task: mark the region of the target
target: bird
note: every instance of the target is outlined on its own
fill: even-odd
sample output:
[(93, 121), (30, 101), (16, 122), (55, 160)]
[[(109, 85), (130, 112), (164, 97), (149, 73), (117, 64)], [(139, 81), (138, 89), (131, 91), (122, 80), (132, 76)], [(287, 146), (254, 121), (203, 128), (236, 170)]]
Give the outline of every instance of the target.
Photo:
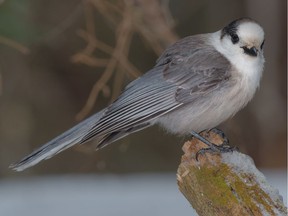
[(233, 116), (251, 100), (259, 86), (265, 63), (263, 46), (265, 39), (264, 29), (253, 18), (243, 17), (235, 20), (216, 32), (187, 36), (171, 45), (163, 52), (157, 60), (154, 67), (127, 85), (118, 98), (108, 106), (37, 149), (19, 161), (9, 166), (16, 171), (21, 171), (37, 164), (41, 161), (49, 158), (77, 144), (81, 145), (93, 139), (97, 144), (96, 151), (128, 135), (156, 124), (173, 134), (180, 135), (191, 134), (204, 142), (213, 149), (213, 145), (198, 134), (202, 131), (212, 129)]

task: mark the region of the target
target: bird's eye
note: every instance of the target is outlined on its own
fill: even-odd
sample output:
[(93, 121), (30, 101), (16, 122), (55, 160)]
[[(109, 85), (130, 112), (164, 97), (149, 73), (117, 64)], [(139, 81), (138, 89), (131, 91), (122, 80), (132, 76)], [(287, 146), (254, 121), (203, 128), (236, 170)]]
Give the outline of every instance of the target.
[(231, 34), (231, 40), (233, 44), (235, 44), (239, 42), (239, 38), (237, 34)]
[(260, 47), (262, 51), (264, 44), (265, 40), (264, 40), (261, 45)]

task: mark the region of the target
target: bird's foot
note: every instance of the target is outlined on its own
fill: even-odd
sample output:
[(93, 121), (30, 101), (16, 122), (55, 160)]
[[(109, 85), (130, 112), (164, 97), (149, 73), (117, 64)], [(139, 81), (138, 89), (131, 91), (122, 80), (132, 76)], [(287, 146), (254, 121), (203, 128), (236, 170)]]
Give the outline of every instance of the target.
[(196, 154), (196, 156), (195, 156), (197, 161), (198, 161), (199, 155), (204, 155), (206, 153), (213, 153), (211, 154), (218, 153), (225, 153), (229, 152), (238, 151), (238, 148), (236, 147), (232, 147), (228, 145), (216, 145), (212, 143), (210, 143), (214, 146), (213, 147), (203, 148), (199, 150)]
[(212, 128), (214, 129), (208, 130), (209, 133), (211, 131), (221, 136), (223, 140), (222, 144), (218, 145), (212, 143), (208, 140), (199, 134), (193, 131), (191, 133), (193, 136), (208, 146), (208, 148), (203, 148), (198, 151), (195, 156), (197, 161), (198, 161), (198, 159), (199, 155), (203, 155), (206, 153), (225, 153), (229, 152), (238, 151), (238, 148), (229, 146), (229, 141), (227, 137), (225, 136), (224, 132), (216, 128)]
[(223, 140), (222, 144), (220, 145), (228, 145), (229, 147), (229, 139), (228, 139), (223, 131), (217, 128), (213, 128), (207, 131), (210, 132), (210, 131), (220, 136)]

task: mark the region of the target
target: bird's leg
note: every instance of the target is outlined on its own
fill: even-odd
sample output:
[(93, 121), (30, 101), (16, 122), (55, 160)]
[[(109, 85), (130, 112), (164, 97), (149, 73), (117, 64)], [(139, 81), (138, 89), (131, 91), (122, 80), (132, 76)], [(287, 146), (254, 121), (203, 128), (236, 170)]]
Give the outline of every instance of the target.
[(208, 130), (220, 135), (223, 139), (223, 143), (219, 145), (212, 143), (199, 134), (194, 131), (191, 132), (192, 135), (199, 140), (208, 146), (208, 148), (203, 148), (199, 150), (196, 154), (196, 160), (198, 161), (199, 154), (200, 155), (202, 155), (208, 152), (211, 153), (221, 153), (232, 152), (239, 149), (236, 148), (238, 147), (233, 147), (229, 146), (229, 141), (228, 139), (222, 131), (216, 128), (212, 128), (214, 129)]

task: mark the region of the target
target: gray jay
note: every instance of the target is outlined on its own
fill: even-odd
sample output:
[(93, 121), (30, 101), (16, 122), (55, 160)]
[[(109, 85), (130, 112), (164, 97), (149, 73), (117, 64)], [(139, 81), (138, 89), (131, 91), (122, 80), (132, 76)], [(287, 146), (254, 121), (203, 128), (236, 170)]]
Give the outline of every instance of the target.
[(93, 139), (98, 143), (97, 150), (121, 138), (155, 124), (162, 126), (169, 132), (181, 135), (190, 134), (203, 141), (213, 150), (214, 146), (198, 134), (202, 130), (212, 129), (233, 115), (246, 105), (252, 98), (259, 84), (264, 65), (263, 47), (264, 43), (264, 32), (261, 26), (255, 21), (249, 18), (241, 18), (232, 22), (218, 32), (189, 36), (178, 41), (166, 49), (157, 61), (155, 66), (142, 76), (128, 84), (120, 96), (110, 105), (52, 140), (30, 154), (17, 163), (10, 166), (14, 170), (21, 171), (55, 155), (64, 150), (78, 144), (83, 144)]

